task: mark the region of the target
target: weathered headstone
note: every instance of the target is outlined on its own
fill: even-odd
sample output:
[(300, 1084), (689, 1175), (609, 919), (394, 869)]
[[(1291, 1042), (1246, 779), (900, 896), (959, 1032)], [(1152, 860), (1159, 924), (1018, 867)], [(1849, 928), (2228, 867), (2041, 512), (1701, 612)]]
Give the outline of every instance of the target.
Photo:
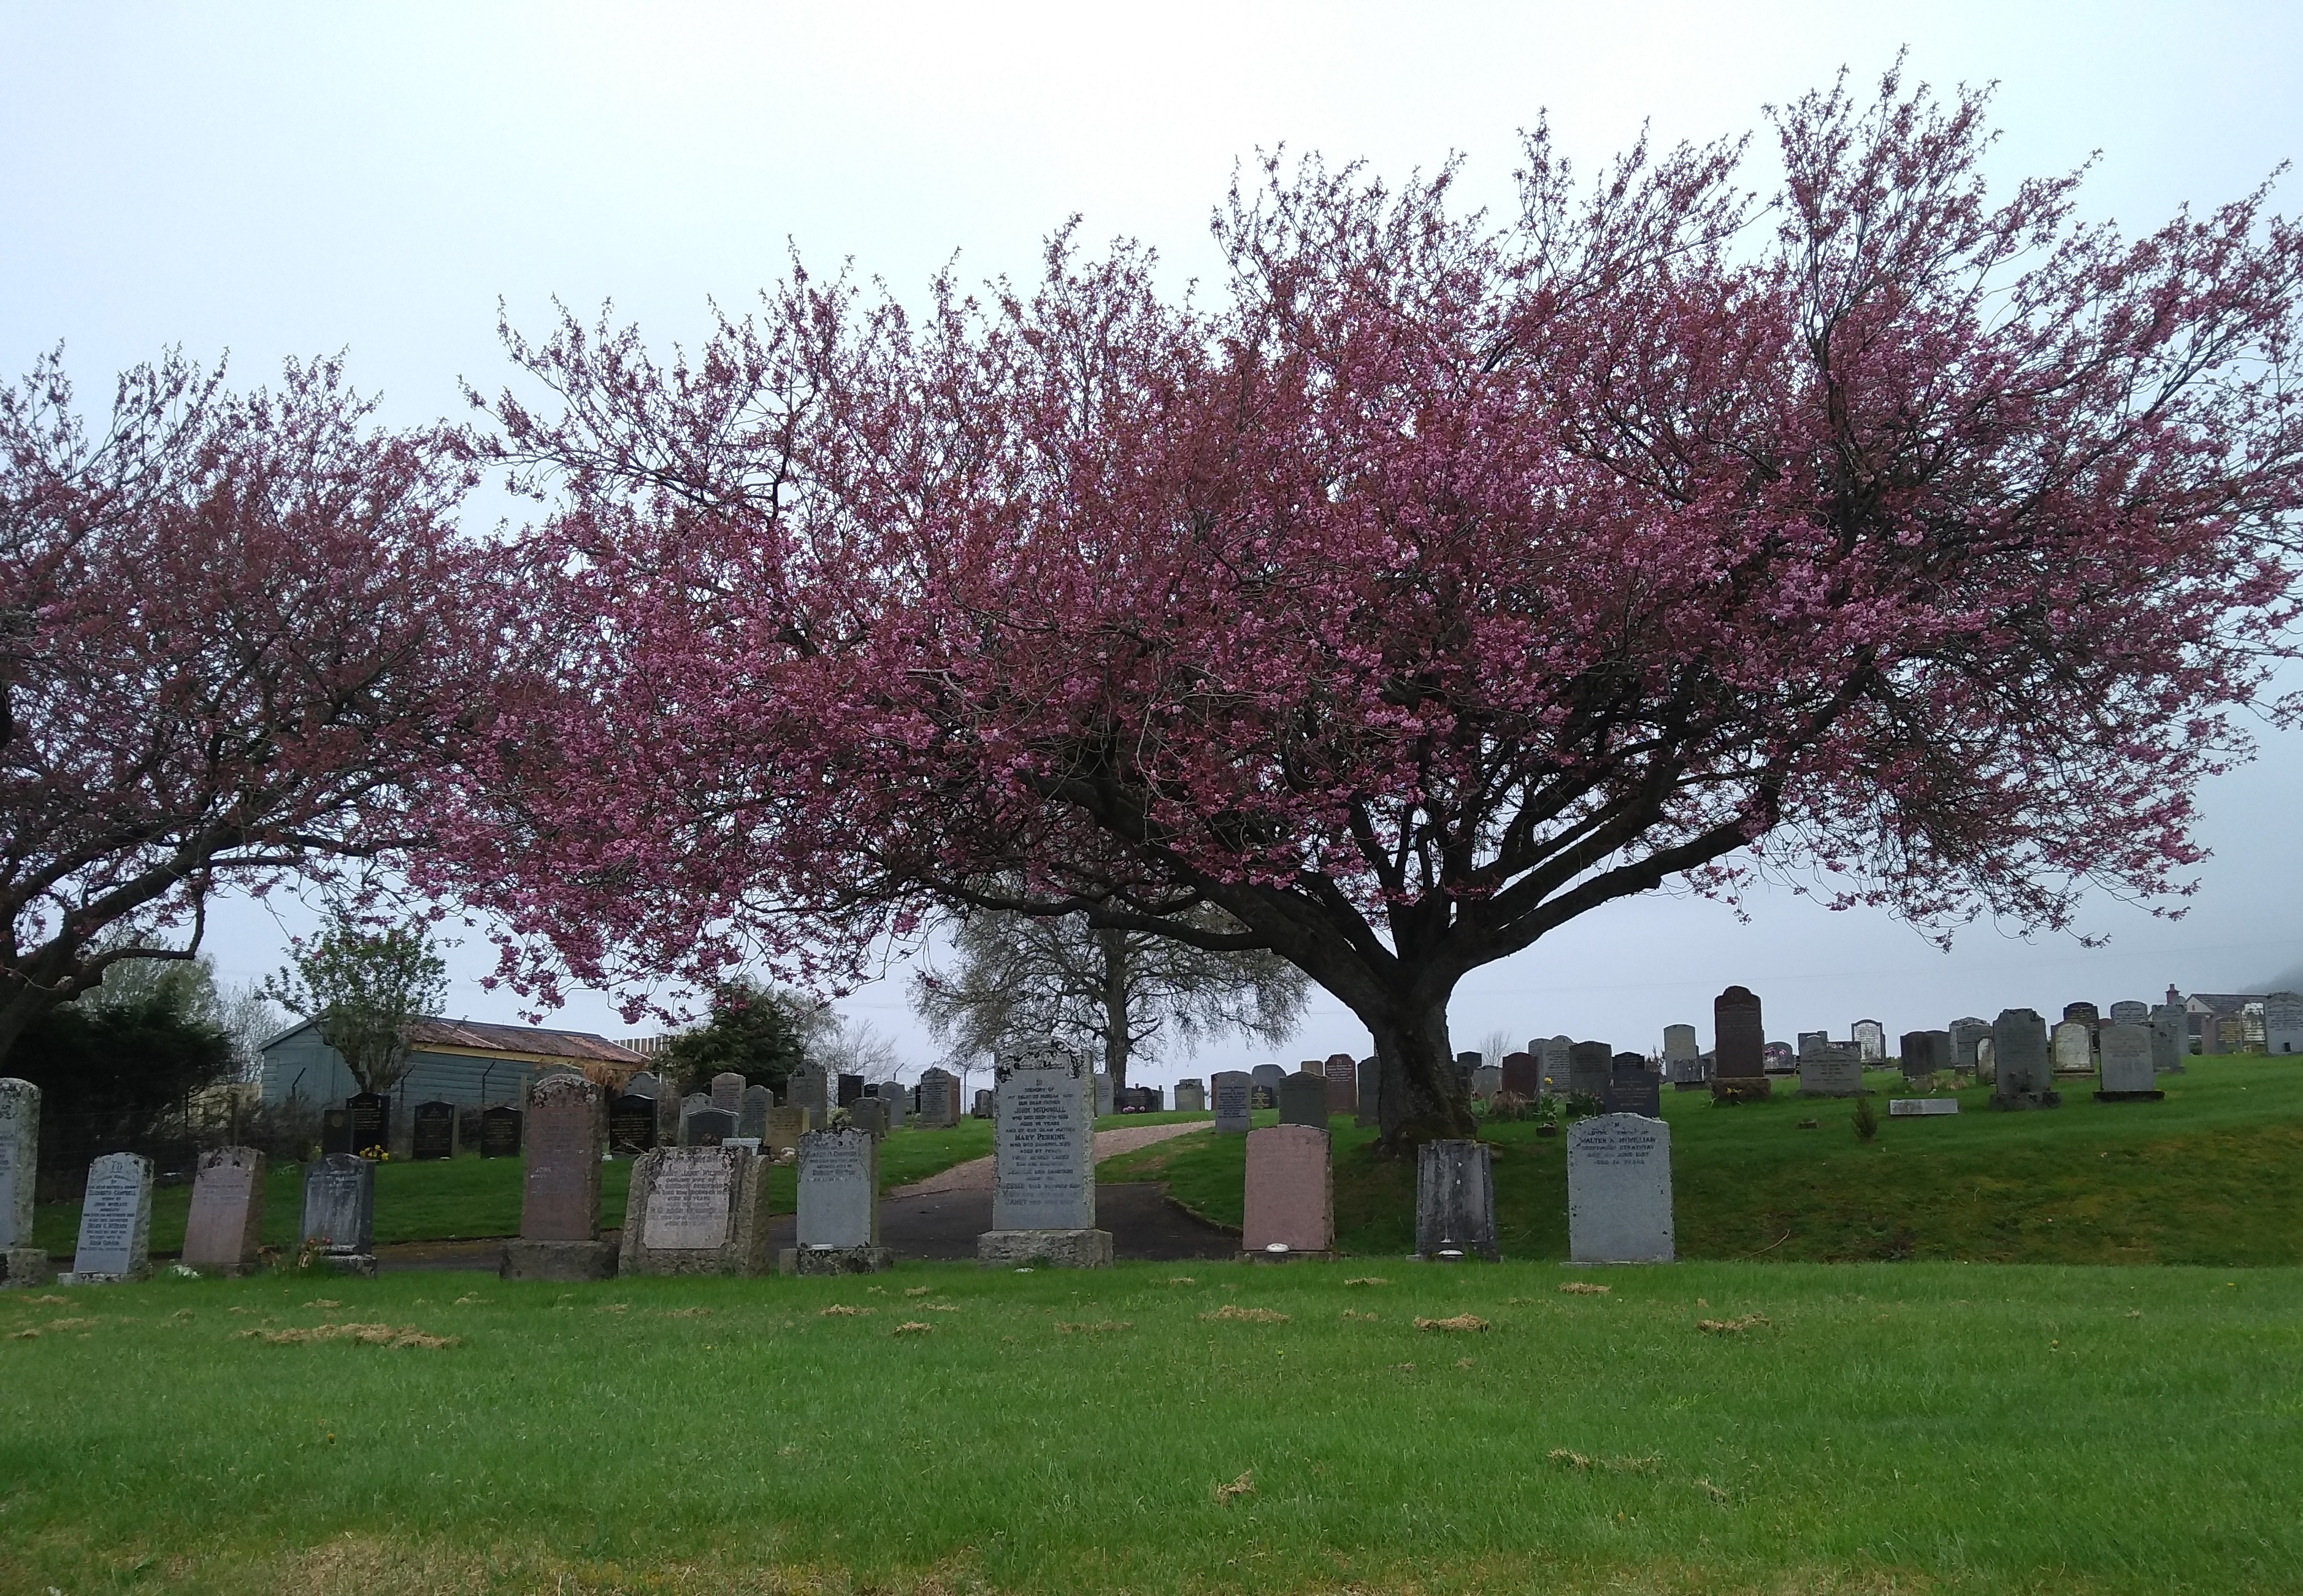
[(1501, 1062), (1498, 1089), (1532, 1101), (1541, 1094), (1540, 1068), (1534, 1055), (1525, 1051), (1514, 1051), (1505, 1055)]
[(519, 1110), (508, 1105), (500, 1104), (484, 1110), (481, 1115), (481, 1157), (488, 1158), (518, 1156), (522, 1146), (522, 1118)]
[(1958, 1114), (1960, 1106), (1956, 1098), (1927, 1098), (1923, 1099), (1891, 1099), (1889, 1108), (1890, 1117), (1929, 1117)]
[(1978, 1040), (1976, 1045), (1977, 1068), (1975, 1072), (1978, 1084), (1995, 1084), (1996, 1077), (1993, 1039), (1987, 1035)]
[(599, 1085), (579, 1076), (557, 1073), (538, 1078), (530, 1085), (525, 1132), (525, 1169), (519, 1237), (507, 1243), (500, 1274), (507, 1280), (585, 1281), (606, 1279), (615, 1271), (617, 1247), (599, 1238), (602, 1156), (607, 1144), (604, 1092)]
[(1932, 1045), (1926, 1032), (1903, 1033), (1898, 1043), (1897, 1058), (1900, 1069), (1907, 1080), (1924, 1078), (1933, 1071), (1934, 1066)]
[(893, 1255), (881, 1244), (878, 1187), (878, 1140), (863, 1128), (853, 1127), (844, 1130), (811, 1132), (800, 1140), (797, 1177), (796, 1246), (780, 1254), (778, 1272), (802, 1275), (868, 1273), (890, 1268)]
[(1860, 1061), (1866, 1064), (1884, 1060), (1885, 1034), (1883, 1024), (1874, 1019), (1859, 1019), (1851, 1026), (1851, 1039), (1857, 1049)]
[(230, 1146), (211, 1150), (201, 1156), (196, 1167), (181, 1257), (181, 1263), (198, 1271), (230, 1276), (244, 1273), (256, 1264), (261, 1239), (266, 1156), (257, 1148)]
[(1602, 1115), (1568, 1127), (1568, 1209), (1571, 1259), (1577, 1263), (1670, 1262), (1675, 1257), (1669, 1126), (1660, 1119), (1632, 1115)]
[(2290, 1056), (2303, 1051), (2303, 995), (2290, 991), (2279, 991), (2265, 995), (2263, 1003), (2265, 1051), (2272, 1056)]
[(1244, 1254), (1253, 1260), (1327, 1255), (1333, 1248), (1333, 1218), (1329, 1133), (1326, 1129), (1295, 1123), (1285, 1123), (1252, 1131), (1246, 1141), (1242, 1242)]
[(1419, 1150), (1416, 1207), (1416, 1255), (1434, 1262), (1456, 1262), (1473, 1257), (1492, 1261), (1497, 1258), (1495, 1204), (1490, 1150), (1485, 1144), (1462, 1140), (1438, 1140), (1423, 1143)]
[(1573, 1040), (1560, 1034), (1543, 1041), (1540, 1049), (1540, 1064), (1545, 1096), (1565, 1099), (1568, 1093), (1572, 1077)]
[(620, 1272), (625, 1275), (761, 1274), (766, 1264), (765, 1171), (769, 1161), (740, 1147), (659, 1147), (634, 1162), (620, 1246)]
[(609, 1136), (611, 1151), (617, 1154), (635, 1156), (657, 1145), (657, 1105), (654, 1097), (626, 1093), (612, 1099), (609, 1110)]
[(2003, 1010), (1994, 1024), (1990, 1043), (1995, 1086), (1990, 1106), (2000, 1109), (2046, 1108), (2060, 1105), (2060, 1095), (2054, 1090), (2046, 1022), (2035, 1010), (2022, 1009)]
[(1779, 1042), (1767, 1042), (1761, 1048), (1763, 1072), (1770, 1076), (1796, 1076), (1797, 1058), (1791, 1045)]
[(1219, 1071), (1212, 1076), (1214, 1128), (1218, 1135), (1247, 1135), (1252, 1124), (1250, 1107), (1252, 1077), (1246, 1071)]
[(1356, 1092), (1355, 1125), (1371, 1127), (1380, 1124), (1381, 1062), (1378, 1057), (1371, 1056), (1358, 1060), (1356, 1067)]
[(763, 1138), (764, 1149), (773, 1158), (796, 1157), (799, 1138), (809, 1130), (807, 1110), (794, 1105), (785, 1104), (769, 1110)]
[(862, 1074), (840, 1073), (835, 1077), (838, 1097), (837, 1107), (849, 1108), (863, 1096), (865, 1084)]
[(1802, 1055), (1799, 1062), (1800, 1094), (1803, 1096), (1852, 1097), (1865, 1094), (1860, 1051), (1856, 1043), (1825, 1044), (1820, 1050)]
[(946, 1128), (958, 1125), (962, 1117), (961, 1084), (957, 1077), (938, 1067), (930, 1067), (922, 1073), (919, 1084), (919, 1118), (921, 1127), (927, 1129)]
[(1094, 1112), (1099, 1117), (1109, 1116), (1117, 1111), (1113, 1077), (1106, 1072), (1092, 1072), (1094, 1098)]
[(1810, 1031), (1797, 1033), (1797, 1056), (1802, 1060), (1818, 1054), (1823, 1049), (1831, 1045), (1828, 1031)]
[(757, 1140), (765, 1136), (766, 1115), (774, 1105), (772, 1091), (762, 1085), (747, 1085), (740, 1094), (737, 1112), (737, 1136)]
[(1600, 1098), (1603, 1113), (1633, 1113), (1657, 1118), (1660, 1112), (1660, 1076), (1648, 1068), (1646, 1060), (1637, 1053), (1621, 1052), (1613, 1057), (1609, 1081)]
[(83, 1198), (73, 1270), (56, 1278), (58, 1285), (79, 1286), (126, 1282), (149, 1275), (148, 1253), (154, 1167), (150, 1159), (134, 1153), (116, 1153), (98, 1157), (92, 1161)]
[(690, 1147), (717, 1147), (738, 1135), (738, 1120), (734, 1113), (710, 1106), (688, 1109), (683, 1119), (679, 1144)]
[(15, 1077), (0, 1078), (0, 1287), (35, 1287), (46, 1284), (50, 1271), (46, 1253), (32, 1243), (41, 1094), (36, 1085)]
[(323, 1156), (339, 1153), (348, 1153), (353, 1151), (350, 1113), (346, 1108), (324, 1109), (321, 1115), (320, 1146)]
[(1772, 1086), (1766, 1075), (1761, 999), (1740, 984), (1725, 989), (1714, 1002), (1715, 1043), (1712, 1090), (1715, 1101), (1768, 1096)]
[(881, 1083), (879, 1094), (883, 1104), (887, 1128), (890, 1131), (904, 1128), (909, 1117), (908, 1093), (899, 1083), (890, 1081)]
[(1953, 1051), (1953, 1069), (1964, 1073), (1974, 1072), (1978, 1067), (1978, 1043), (1989, 1039), (1991, 1033), (1990, 1022), (1973, 1017), (1964, 1017), (1952, 1022), (1949, 1027)]
[(1278, 1106), (1280, 1087), (1288, 1072), (1275, 1062), (1255, 1065), (1251, 1071), (1252, 1106), (1261, 1108), (1275, 1108)]
[(743, 1094), (748, 1083), (746, 1077), (739, 1072), (725, 1071), (712, 1076), (709, 1084), (709, 1095), (713, 1108), (740, 1116)]
[(2122, 1001), (2112, 1003), (2105, 1017), (2111, 1023), (2146, 1025), (2149, 1023), (2150, 1005), (2138, 1001)]
[(1327, 1083), (1329, 1113), (1333, 1114), (1354, 1114), (1357, 1109), (1356, 1061), (1350, 1054), (1338, 1053), (1329, 1056), (1324, 1064), (1324, 1073)]
[(390, 1097), (380, 1093), (359, 1093), (348, 1099), (346, 1104), (353, 1153), (370, 1154), (388, 1150), (390, 1144)]
[(2081, 1001), (2066, 1005), (2063, 1017), (2064, 1022), (2077, 1022), (2086, 1025), (2091, 1033), (2099, 1026), (2101, 1016), (2096, 1004)]
[(439, 1161), (451, 1158), (456, 1151), (458, 1114), (455, 1103), (435, 1100), (418, 1104), (411, 1113), (411, 1156), (416, 1161)]
[(2099, 1031), (2101, 1082), (2096, 1099), (2103, 1102), (2136, 1102), (2162, 1100), (2165, 1094), (2155, 1087), (2152, 1054), (2152, 1032), (2147, 1025), (2113, 1021), (2104, 1024)]
[(1493, 1098), (1503, 1087), (1503, 1071), (1501, 1066), (1483, 1064), (1472, 1071), (1471, 1094), (1473, 1098), (1484, 1101)]
[(1097, 1267), (1112, 1262), (1111, 1233), (1095, 1228), (1092, 1083), (1085, 1062), (1050, 1047), (1000, 1060), (995, 1065), (993, 1229), (979, 1237), (978, 1261), (986, 1265), (1023, 1266), (1041, 1261), (1056, 1267)]
[(1467, 1096), (1472, 1094), (1473, 1078), (1478, 1068), (1481, 1066), (1483, 1055), (1477, 1051), (1466, 1051), (1455, 1054), (1455, 1068), (1457, 1090)]
[(790, 1072), (785, 1102), (809, 1112), (811, 1128), (822, 1128), (829, 1124), (833, 1102), (834, 1084), (822, 1068), (813, 1066), (804, 1066)]
[(1692, 1088), (1702, 1084), (1705, 1078), (1696, 1026), (1676, 1023), (1666, 1026), (1663, 1034), (1663, 1063), (1665, 1078), (1676, 1088)]
[(371, 1276), (376, 1271), (373, 1244), (375, 1165), (368, 1160), (350, 1154), (330, 1154), (306, 1166), (299, 1237), (302, 1242), (317, 1246), (316, 1258), (342, 1272)]
[(883, 1137), (887, 1132), (887, 1106), (882, 1100), (869, 1094), (859, 1098), (848, 1108), (848, 1124), (871, 1135), (875, 1140)]
[(1180, 1112), (1202, 1113), (1207, 1111), (1207, 1099), (1205, 1083), (1200, 1078), (1186, 1078), (1177, 1082), (1175, 1090), (1175, 1110)]
[(1326, 1128), (1329, 1114), (1326, 1082), (1322, 1075), (1303, 1071), (1298, 1071), (1284, 1077), (1280, 1086), (1278, 1105), (1280, 1123)]
[(996, 1094), (991, 1088), (977, 1088), (974, 1093), (971, 1117), (980, 1119), (991, 1120), (996, 1117), (997, 1106)]
[(2083, 1019), (2067, 1019), (2052, 1028), (2053, 1070), (2059, 1075), (2082, 1075), (2094, 1073), (2094, 1028)]
[(2187, 1074), (2185, 1060), (2189, 1052), (2189, 1034), (2188, 1012), (2181, 1004), (2163, 1004), (2150, 1009), (2150, 1025), (2153, 1039), (2153, 1060), (2155, 1074)]
[(653, 1072), (644, 1070), (636, 1073), (624, 1083), (621, 1094), (654, 1099), (662, 1095), (664, 1090), (660, 1077)]
[(1607, 1043), (1595, 1041), (1581, 1041), (1573, 1044), (1570, 1060), (1569, 1090), (1572, 1094), (1597, 1099), (1602, 1094), (1612, 1074), (1614, 1051)]

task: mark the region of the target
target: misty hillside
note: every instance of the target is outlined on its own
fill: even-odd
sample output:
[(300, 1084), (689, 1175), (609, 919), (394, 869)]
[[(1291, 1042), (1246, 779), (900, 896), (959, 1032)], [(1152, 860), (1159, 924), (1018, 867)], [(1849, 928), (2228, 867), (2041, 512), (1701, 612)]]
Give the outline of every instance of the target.
[(2250, 990), (2266, 992), (2288, 991), (2303, 992), (2303, 964), (2290, 968), (2263, 985)]

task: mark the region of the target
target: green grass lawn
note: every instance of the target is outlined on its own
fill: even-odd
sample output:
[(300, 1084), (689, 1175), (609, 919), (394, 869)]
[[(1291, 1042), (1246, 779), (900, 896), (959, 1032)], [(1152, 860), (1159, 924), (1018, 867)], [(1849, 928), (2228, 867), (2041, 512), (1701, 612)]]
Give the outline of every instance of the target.
[[(2063, 1108), (2012, 1114), (1989, 1110), (1987, 1088), (1963, 1091), (1957, 1117), (1890, 1119), (1885, 1099), (1904, 1090), (1894, 1072), (1872, 1073), (1879, 1135), (1867, 1145), (1852, 1135), (1851, 1102), (1799, 1098), (1794, 1091), (1763, 1102), (1714, 1108), (1707, 1093), (1664, 1093), (1661, 1108), (1672, 1128), (1676, 1237), (1683, 1258), (1799, 1260), (1959, 1259), (1993, 1262), (2184, 1263), (2222, 1266), (2303, 1264), (2303, 1060), (2195, 1058), (2188, 1075), (2163, 1077), (2165, 1102), (2096, 1104), (2088, 1082), (2067, 1086)], [(1488, 1122), (1480, 1134), (1494, 1144), (1500, 1247), (1507, 1257), (1564, 1258), (1566, 1254), (1565, 1136), (1541, 1139), (1531, 1123)], [(1332, 1121), (1337, 1244), (1354, 1254), (1397, 1254), (1413, 1249), (1413, 1161), (1375, 1157), (1371, 1131)], [(1179, 1138), (1104, 1162), (1101, 1179), (1162, 1179), (1172, 1196), (1214, 1222), (1240, 1224), (1245, 1138), (1210, 1134)]]
[[(1455, 1268), (1389, 1263), (1131, 1265), (1090, 1274), (908, 1264), (873, 1280), (619, 1280), (578, 1289), (418, 1272), (365, 1280), (286, 1276), (0, 1295), (0, 1592), (2265, 1592), (2302, 1590), (2303, 1271), (1697, 1263), (1588, 1271), (1535, 1262)], [(394, 1347), (249, 1336), (351, 1323), (418, 1330), (452, 1345)], [(1485, 1332), (1418, 1331), (1413, 1321), (1472, 1313)], [(1570, 1279), (1603, 1280), (1606, 1295), (1562, 1294)], [(1208, 1319), (1230, 1306), (1284, 1319)]]

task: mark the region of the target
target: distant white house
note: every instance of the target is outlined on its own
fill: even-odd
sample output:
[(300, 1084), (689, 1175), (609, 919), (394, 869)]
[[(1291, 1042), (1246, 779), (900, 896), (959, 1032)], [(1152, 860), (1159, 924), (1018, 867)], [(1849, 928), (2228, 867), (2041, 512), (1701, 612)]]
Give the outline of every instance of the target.
[[(574, 1072), (615, 1085), (647, 1067), (642, 1054), (593, 1033), (428, 1018), (413, 1025), (409, 1072), (392, 1094), (401, 1106), (437, 1100), (460, 1104), (522, 1102), (527, 1083), (538, 1075)], [(307, 1019), (262, 1043), (261, 1095), (266, 1104), (284, 1104), (292, 1099), (316, 1107), (336, 1106), (359, 1089), (339, 1054), (321, 1040), (315, 1022)]]

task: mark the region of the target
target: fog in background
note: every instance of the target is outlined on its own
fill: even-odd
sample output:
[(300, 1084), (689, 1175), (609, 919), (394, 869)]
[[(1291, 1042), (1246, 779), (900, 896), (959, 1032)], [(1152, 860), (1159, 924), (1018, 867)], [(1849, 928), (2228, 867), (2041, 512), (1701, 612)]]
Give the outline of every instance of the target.
[[(703, 335), (712, 299), (739, 312), (797, 251), (818, 271), (848, 260), (909, 299), (955, 255), (962, 279), (1033, 274), (1041, 238), (1078, 212), (1087, 241), (1131, 235), (1158, 246), (1177, 286), (1216, 273), (1206, 223), (1240, 163), (1277, 144), (1400, 176), (1464, 153), (1467, 196), (1508, 207), (1518, 131), (1548, 111), (1557, 142), (1587, 172), (1650, 129), (1659, 144), (1760, 129), (1761, 112), (1852, 69), (1862, 96), (1905, 45), (1911, 75), (1942, 87), (1997, 80), (1995, 172), (2009, 182), (2099, 158), (2082, 209), (2136, 232), (2245, 193), (2303, 148), (2303, 111), (2291, 89), (2303, 14), (2273, 5), (2096, 4), (1863, 8), (1838, 4), (931, 6), (491, 5), (0, 7), (0, 369), (13, 376), (61, 340), (84, 398), (102, 405), (116, 371), (176, 342), (204, 362), (229, 352), (237, 384), (271, 380), (283, 357), (347, 350), (350, 376), (400, 424), (465, 414), (458, 384), (503, 384), (496, 308), (533, 334), (563, 300), (588, 318), (606, 298), (658, 343)], [(1760, 892), (1745, 909), (1662, 896), (1614, 905), (1464, 983), (1450, 1016), (1459, 1049), (1497, 1029), (1657, 1047), (1664, 1024), (1691, 1020), (1709, 1045), (1709, 998), (1731, 982), (1761, 993), (1771, 1037), (1876, 1017), (1894, 1034), (2016, 1004), (2037, 1008), (2303, 981), (2302, 736), (2269, 735), (2260, 762), (2206, 788), (2201, 889), (2180, 923), (2098, 899), (2080, 928), (2108, 945), (1971, 930), (1948, 955), (1877, 912), (1828, 913), (1785, 889)], [(309, 912), (279, 899), (227, 907), (207, 942), (227, 982), (276, 967)], [(1140, 1070), (1146, 1080), (1367, 1047), (1364, 1030), (1320, 996), (1290, 1049), (1214, 1049)], [(913, 1075), (935, 1051), (907, 1014), (902, 966), (839, 1004), (897, 1038)], [(513, 1020), (519, 1001), (478, 985), (494, 956), (477, 936), (454, 951), (451, 1013)], [(606, 993), (581, 993), (548, 1023), (628, 1035)], [(520, 509), (494, 494), (474, 502), (483, 522)], [(2275, 208), (2303, 211), (2303, 180), (2288, 179)], [(1770, 172), (1762, 133), (1751, 177)]]

